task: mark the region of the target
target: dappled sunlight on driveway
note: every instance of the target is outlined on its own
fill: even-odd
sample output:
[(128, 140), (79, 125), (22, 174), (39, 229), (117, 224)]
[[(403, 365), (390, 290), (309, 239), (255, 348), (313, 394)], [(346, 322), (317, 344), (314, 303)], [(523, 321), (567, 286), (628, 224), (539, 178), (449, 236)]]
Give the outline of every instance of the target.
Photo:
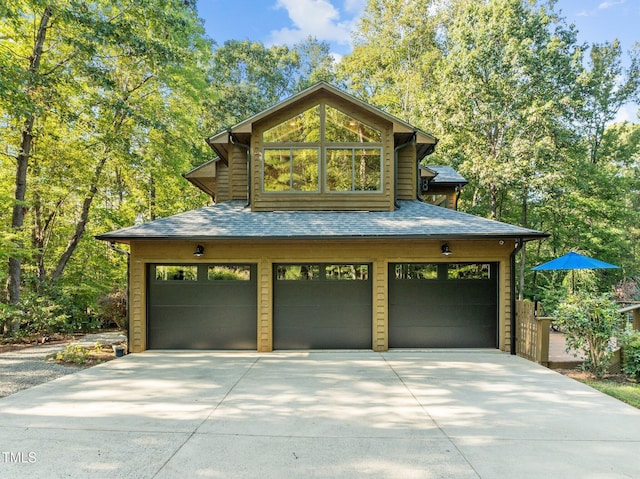
[[(640, 412), (570, 379), (522, 359), (495, 351), (429, 351), (409, 352), (303, 352), (247, 353), (158, 351), (130, 355), (0, 399), (0, 450), (35, 451), (39, 460), (32, 464), (0, 464), (0, 477), (134, 477), (164, 479), (179, 477), (335, 477), (436, 478), (550, 477), (549, 471), (562, 471), (561, 477), (608, 477), (612, 465), (597, 460), (603, 447), (611, 444), (623, 474), (634, 469), (640, 442)], [(565, 474), (567, 461), (577, 464), (569, 475)], [(510, 455), (505, 469), (498, 468), (505, 454)]]

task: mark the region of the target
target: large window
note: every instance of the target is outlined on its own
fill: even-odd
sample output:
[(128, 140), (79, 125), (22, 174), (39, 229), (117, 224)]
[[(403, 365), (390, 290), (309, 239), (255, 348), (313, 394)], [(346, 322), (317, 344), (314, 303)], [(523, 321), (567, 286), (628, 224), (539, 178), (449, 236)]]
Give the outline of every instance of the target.
[(322, 103), (283, 121), (263, 132), (263, 192), (377, 192), (382, 190), (382, 132), (375, 128), (337, 109)]
[(297, 148), (275, 148), (273, 149), (265, 149), (264, 156), (264, 191), (318, 191), (318, 179), (319, 149)]
[(377, 148), (326, 148), (326, 191), (376, 191), (380, 189), (381, 171), (381, 149)]

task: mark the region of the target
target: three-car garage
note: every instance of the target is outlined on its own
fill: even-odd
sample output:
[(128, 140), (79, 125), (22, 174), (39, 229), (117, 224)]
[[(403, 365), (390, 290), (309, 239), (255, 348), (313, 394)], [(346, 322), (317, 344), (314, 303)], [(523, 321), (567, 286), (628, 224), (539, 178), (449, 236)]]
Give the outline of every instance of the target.
[[(149, 349), (186, 349), (257, 350), (258, 287), (256, 264), (149, 264), (148, 269), (147, 343)], [(496, 348), (498, 343), (498, 263), (388, 263), (388, 348)], [(373, 263), (312, 263), (274, 264), (272, 272), (273, 296), (272, 348), (278, 350), (307, 349), (372, 349), (373, 315)]]

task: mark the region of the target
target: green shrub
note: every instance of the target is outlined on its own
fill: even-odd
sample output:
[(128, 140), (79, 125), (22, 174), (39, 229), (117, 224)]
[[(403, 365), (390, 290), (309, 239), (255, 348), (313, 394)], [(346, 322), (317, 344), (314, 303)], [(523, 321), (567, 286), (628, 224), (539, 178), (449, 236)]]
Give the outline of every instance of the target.
[(77, 364), (84, 364), (87, 362), (89, 355), (89, 350), (82, 347), (78, 345), (68, 344), (63, 351), (59, 352), (55, 355), (55, 360), (61, 362)]
[(61, 306), (46, 296), (41, 296), (34, 293), (23, 295), (18, 306), (14, 312), (14, 318), (19, 320), (21, 329), (28, 332), (38, 334), (47, 334), (65, 332), (69, 332), (69, 327), (68, 322), (69, 317)]
[(555, 316), (555, 322), (566, 335), (567, 351), (574, 349), (585, 353), (584, 369), (594, 374), (597, 378), (601, 378), (605, 373), (610, 363), (613, 352), (612, 340), (622, 337), (623, 330), (622, 326), (623, 322), (621, 315), (617, 312), (618, 304), (606, 295), (597, 295), (584, 292), (580, 292), (569, 296), (565, 301), (559, 304)]
[(623, 369), (626, 374), (640, 381), (640, 331), (632, 331), (625, 336), (622, 343), (623, 349)]

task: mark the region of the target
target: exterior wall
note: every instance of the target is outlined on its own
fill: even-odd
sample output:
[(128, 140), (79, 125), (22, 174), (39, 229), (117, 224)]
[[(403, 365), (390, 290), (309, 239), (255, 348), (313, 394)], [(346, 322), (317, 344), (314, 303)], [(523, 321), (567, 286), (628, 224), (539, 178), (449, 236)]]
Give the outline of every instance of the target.
[(424, 200), (429, 203), (455, 210), (456, 209), (456, 195), (457, 195), (455, 186), (444, 186), (432, 185), (427, 191), (422, 193)]
[(417, 198), (416, 155), (416, 150), (415, 145), (410, 145), (403, 148), (398, 151), (398, 168), (397, 191), (397, 198), (400, 200), (414, 200)]
[(229, 170), (230, 176), (230, 186), (229, 197), (233, 200), (248, 200), (248, 190), (247, 186), (248, 182), (247, 171), (247, 153), (245, 149), (236, 145), (230, 145), (229, 156), (229, 160), (230, 166)]
[[(140, 352), (146, 350), (146, 310), (147, 306), (146, 289), (147, 263), (192, 263), (233, 262), (254, 263), (258, 264), (258, 312), (256, 320), (258, 351), (265, 352), (271, 351), (273, 346), (273, 263), (316, 262), (372, 263), (373, 312), (372, 316), (372, 350), (384, 351), (388, 349), (388, 264), (396, 262), (499, 262), (499, 301), (498, 348), (509, 352), (510, 344), (510, 254), (515, 246), (514, 241), (482, 240), (451, 240), (447, 242), (453, 254), (445, 259), (440, 252), (442, 241), (410, 240), (355, 240), (351, 241), (274, 241), (199, 242), (139, 241), (131, 243), (130, 352)], [(203, 244), (205, 251), (204, 257), (197, 258), (192, 255), (197, 244)]]
[(229, 181), (229, 169), (227, 165), (222, 163), (218, 168), (216, 181), (217, 185), (216, 196), (216, 203), (224, 202), (230, 200)]
[[(394, 181), (393, 148), (394, 150), (393, 127), (391, 123), (372, 116), (352, 103), (332, 95), (323, 95), (315, 94), (305, 98), (301, 101), (276, 113), (263, 121), (255, 124), (251, 139), (252, 165), (252, 191), (251, 206), (253, 211), (294, 210), (366, 210), (393, 211)], [(383, 162), (382, 173), (382, 187), (380, 192), (370, 193), (342, 193), (332, 192), (328, 193), (318, 192), (309, 193), (301, 192), (288, 193), (282, 192), (262, 192), (262, 166), (263, 132), (293, 116), (318, 104), (323, 102), (361, 121), (382, 131)], [(323, 160), (320, 166), (320, 184), (324, 178)], [(324, 145), (320, 145), (322, 158)]]

